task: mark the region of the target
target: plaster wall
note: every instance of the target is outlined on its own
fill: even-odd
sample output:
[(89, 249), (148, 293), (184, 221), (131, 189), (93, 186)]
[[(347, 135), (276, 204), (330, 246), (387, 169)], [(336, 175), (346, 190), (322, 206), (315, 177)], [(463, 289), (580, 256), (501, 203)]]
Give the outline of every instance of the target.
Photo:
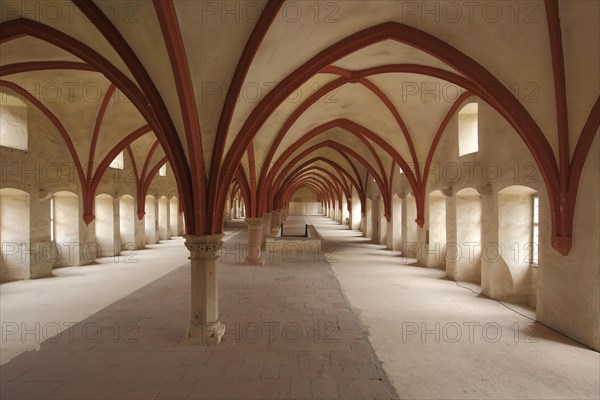
[(96, 256), (101, 257), (105, 257), (119, 254), (120, 250), (120, 241), (118, 237), (115, 237), (115, 212), (113, 198), (107, 194), (104, 194), (96, 196), (95, 207), (95, 238), (98, 245), (99, 252)]
[[(599, 217), (600, 192), (598, 175), (600, 150), (597, 135), (587, 157), (579, 187), (578, 200), (573, 232), (573, 245), (568, 256), (561, 256), (551, 245), (551, 224), (547, 190), (535, 161), (524, 143), (510, 125), (486, 104), (475, 99), (479, 104), (479, 152), (458, 157), (458, 123), (456, 115), (451, 119), (434, 154), (427, 189), (428, 194), (436, 190), (449, 190), (452, 195), (446, 198), (446, 240), (448, 244), (461, 241), (460, 231), (476, 214), (469, 211), (469, 202), (458, 201), (456, 193), (464, 188), (486, 187), (489, 193), (481, 196), (481, 230), (480, 249), (494, 242), (499, 246), (503, 256), (498, 262), (492, 262), (495, 258), (492, 250), (482, 258), (481, 291), (486, 296), (536, 307), (536, 318), (545, 324), (595, 349), (599, 349), (598, 334), (600, 325), (599, 294), (600, 290)], [(514, 251), (508, 248), (513, 240), (523, 242), (530, 219), (530, 211), (522, 197), (520, 201), (502, 195), (501, 190), (517, 185), (538, 193), (540, 200), (540, 233), (539, 266), (535, 268), (525, 266), (523, 245), (519, 246), (520, 262), (511, 262)], [(456, 263), (449, 261), (455, 257), (454, 249), (448, 245), (446, 257), (447, 276), (452, 279), (462, 279)], [(431, 219), (431, 208), (427, 217)]]
[(351, 225), (351, 229), (356, 230), (360, 230), (362, 217), (361, 212), (361, 202), (357, 190), (353, 186), (352, 190), (351, 213), (351, 219), (350, 217)]
[[(598, 225), (600, 218), (600, 191), (598, 174), (600, 170), (600, 142), (597, 134), (585, 163), (579, 187), (577, 209), (575, 213), (572, 248), (567, 256), (562, 256), (551, 247), (549, 234), (550, 230), (548, 217), (540, 219), (540, 260), (537, 279), (538, 291), (536, 319), (548, 325), (572, 338), (600, 351), (600, 247), (600, 229)], [(540, 196), (541, 214), (547, 216), (549, 212), (548, 202)]]
[(169, 228), (170, 223), (170, 219), (169, 202), (165, 196), (159, 198), (158, 203), (158, 217), (159, 239), (162, 240), (166, 240), (170, 239)]
[(55, 214), (55, 244), (59, 250), (54, 265), (56, 267), (79, 265), (79, 252), (70, 251), (79, 244), (79, 222), (80, 218), (79, 211), (79, 199), (77, 195), (71, 192), (62, 191), (54, 194)]
[(0, 280), (2, 282), (29, 278), (30, 274), (29, 269), (29, 257), (27, 254), (29, 247), (29, 205), (30, 199), (28, 194), (24, 192), (11, 189), (0, 189), (0, 240), (2, 244), (1, 253), (2, 257), (0, 273)]
[(146, 213), (144, 217), (145, 221), (145, 244), (154, 244), (158, 242), (158, 237), (157, 232), (158, 228), (157, 213), (157, 201), (153, 196), (149, 195), (146, 197), (145, 208)]
[(179, 206), (177, 197), (171, 197), (169, 200), (169, 236), (171, 237), (175, 236), (179, 236), (178, 229), (178, 212)]
[(446, 228), (446, 198), (438, 191), (430, 193), (428, 200), (428, 213), (429, 217), (427, 222), (429, 235), (428, 241), (426, 244), (427, 248), (426, 255), (426, 264), (428, 267), (441, 268), (445, 268)]
[(402, 239), (401, 235), (402, 229), (402, 199), (395, 194), (392, 199), (392, 215), (390, 223), (392, 227), (391, 243), (392, 241), (391, 249), (395, 251), (400, 251), (401, 249)]
[(402, 237), (402, 252), (405, 257), (416, 257), (417, 255), (419, 245), (417, 235), (417, 225), (415, 221), (416, 217), (416, 204), (415, 199), (412, 195), (408, 194), (403, 200), (402, 214), (404, 223), (402, 225), (403, 230)]
[(136, 249), (136, 221), (137, 217), (135, 211), (135, 199), (128, 195), (124, 195), (119, 200), (119, 218), (120, 222), (119, 226), (120, 230), (121, 248), (123, 250), (131, 250)]

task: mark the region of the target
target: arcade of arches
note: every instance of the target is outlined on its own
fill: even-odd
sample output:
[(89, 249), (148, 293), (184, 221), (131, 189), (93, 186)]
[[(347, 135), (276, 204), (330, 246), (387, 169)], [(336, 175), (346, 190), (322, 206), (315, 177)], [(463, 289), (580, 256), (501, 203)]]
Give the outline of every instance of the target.
[[(0, 17), (0, 226), (3, 312), (24, 316), (22, 321), (2, 319), (3, 398), (83, 398), (91, 393), (105, 397), (278, 398), (366, 398), (597, 397), (600, 342), (600, 98), (600, 2), (583, 0), (514, 2), (294, 1), (211, 2), (207, 1), (3, 1)], [(83, 297), (102, 292), (103, 303), (74, 315), (107, 325), (134, 323), (142, 343), (140, 364), (119, 363), (103, 353), (128, 354), (129, 348), (102, 348), (106, 342), (41, 340), (35, 353), (12, 349), (28, 314), (50, 313), (72, 287)], [(336, 343), (270, 340), (257, 351), (252, 340), (233, 340), (227, 332), (241, 322), (242, 330), (275, 319), (332, 324), (339, 336)], [(514, 377), (507, 371), (523, 361), (521, 353), (539, 359), (538, 379), (567, 357), (577, 361), (568, 384), (504, 389)], [(485, 344), (467, 340), (453, 348), (456, 328), (466, 335), (475, 320), (484, 327)], [(505, 355), (489, 337), (493, 328), (506, 336), (518, 333), (536, 342), (515, 339)], [(445, 361), (460, 379), (432, 375), (429, 350)], [(143, 364), (159, 377), (144, 385), (123, 367)], [(482, 379), (471, 371), (494, 369), (491, 387), (480, 388)], [(39, 366), (64, 362), (64, 376)], [(512, 315), (520, 322), (486, 312), (493, 309)], [(478, 358), (498, 361), (502, 367), (479, 364)], [(25, 293), (33, 299), (20, 307), (17, 299)], [(300, 252), (316, 243), (315, 256)], [(76, 369), (79, 385), (65, 376)], [(99, 382), (118, 382), (111, 392)], [(137, 255), (147, 261), (126, 264)], [(154, 305), (142, 312), (142, 300)]]

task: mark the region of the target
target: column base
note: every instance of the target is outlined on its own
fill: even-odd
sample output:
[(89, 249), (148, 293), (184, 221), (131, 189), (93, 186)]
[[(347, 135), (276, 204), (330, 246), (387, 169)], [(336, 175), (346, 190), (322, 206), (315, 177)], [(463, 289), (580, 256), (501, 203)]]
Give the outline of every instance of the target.
[(219, 320), (215, 322), (205, 324), (198, 326), (191, 322), (183, 340), (183, 343), (188, 344), (203, 344), (208, 345), (220, 343), (225, 334), (225, 325)]
[(249, 265), (260, 266), (265, 265), (265, 263), (264, 258), (263, 260), (262, 257), (259, 259), (249, 258), (245, 258), (245, 262), (244, 263), (245, 265)]

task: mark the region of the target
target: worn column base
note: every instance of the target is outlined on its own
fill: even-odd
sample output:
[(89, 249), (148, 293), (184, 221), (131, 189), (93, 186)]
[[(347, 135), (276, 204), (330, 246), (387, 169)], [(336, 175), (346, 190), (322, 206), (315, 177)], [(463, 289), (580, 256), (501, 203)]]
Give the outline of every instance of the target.
[(244, 264), (257, 266), (261, 266), (265, 265), (265, 262), (263, 258), (262, 260), (262, 257), (259, 259), (250, 258), (246, 257), (245, 260)]
[(191, 323), (185, 335), (183, 342), (186, 344), (202, 344), (211, 345), (220, 343), (225, 334), (225, 324), (220, 321), (199, 325)]

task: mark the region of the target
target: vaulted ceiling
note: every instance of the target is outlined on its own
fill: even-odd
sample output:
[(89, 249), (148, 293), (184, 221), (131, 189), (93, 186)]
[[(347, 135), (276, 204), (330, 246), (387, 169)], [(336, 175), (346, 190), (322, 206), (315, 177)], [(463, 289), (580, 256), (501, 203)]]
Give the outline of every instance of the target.
[[(416, 194), (423, 192), (423, 167), (433, 150), (441, 127), (471, 93), (494, 108), (524, 140), (541, 169), (552, 199), (567, 191), (571, 164), (579, 162), (575, 150), (590, 142), (598, 129), (593, 109), (597, 109), (600, 80), (599, 24), (600, 2), (583, 0), (513, 3), (483, 2), (467, 7), (432, 2), (433, 12), (418, 2), (386, 1), (293, 2), (263, 1), (247, 2), (151, 1), (112, 2), (75, 0), (62, 6), (60, 18), (41, 6), (33, 13), (19, 1), (2, 10), (1, 80), (20, 86), (94, 82), (105, 95), (112, 87), (120, 101), (111, 101), (101, 113), (103, 101), (37, 99), (62, 122), (82, 163), (101, 160), (121, 140), (147, 124), (149, 132), (132, 143), (134, 153), (147, 154), (150, 135), (156, 135), (166, 154), (177, 176), (184, 199), (188, 229), (201, 234), (220, 231), (224, 201), (232, 179), (244, 180), (253, 203), (251, 213), (259, 216), (272, 207), (268, 194), (279, 167), (272, 164), (287, 158), (298, 165), (310, 161), (305, 169), (336, 185), (362, 181), (369, 169), (385, 182), (396, 165), (402, 165)], [(523, 101), (523, 86), (534, 81), (538, 95), (535, 102)], [(331, 160), (336, 180), (315, 167)], [(429, 93), (437, 87), (437, 98)]]

